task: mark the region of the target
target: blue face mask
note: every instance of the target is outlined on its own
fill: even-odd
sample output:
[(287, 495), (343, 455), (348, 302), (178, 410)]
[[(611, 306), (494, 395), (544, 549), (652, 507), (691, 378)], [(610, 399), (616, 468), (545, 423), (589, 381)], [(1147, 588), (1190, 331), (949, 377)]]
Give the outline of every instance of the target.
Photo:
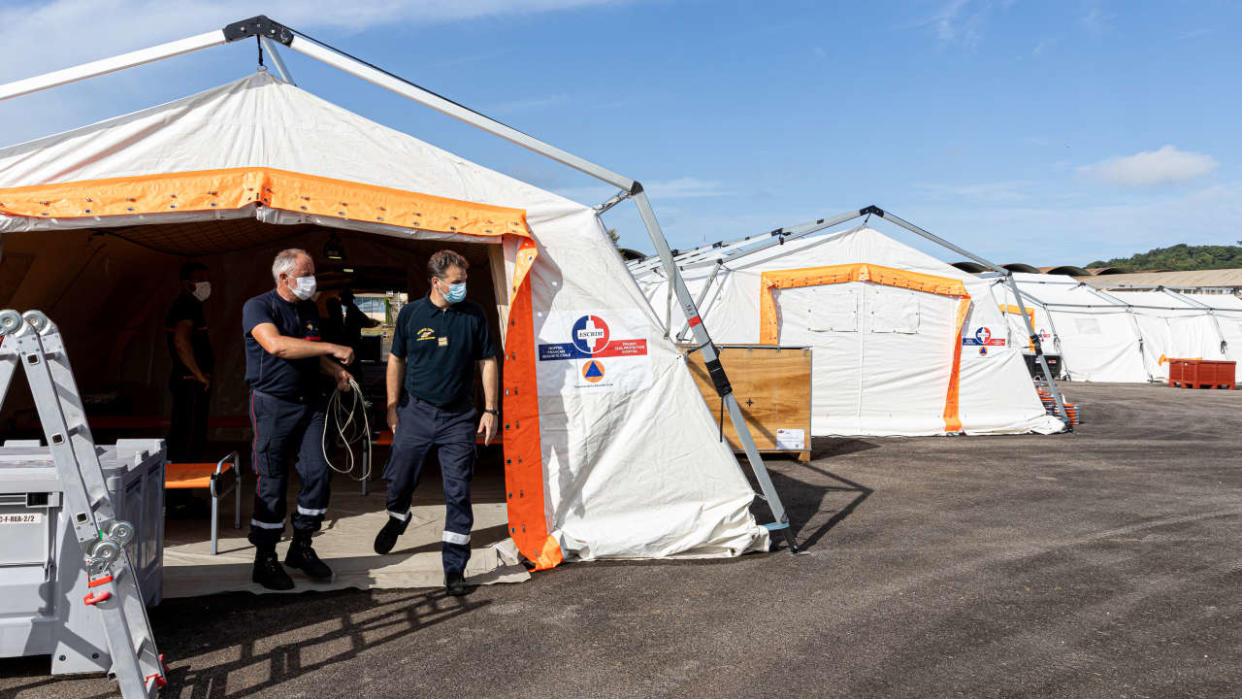
[(465, 299), (466, 295), (466, 283), (464, 282), (454, 283), (449, 285), (449, 291), (443, 296), (450, 304), (455, 304)]

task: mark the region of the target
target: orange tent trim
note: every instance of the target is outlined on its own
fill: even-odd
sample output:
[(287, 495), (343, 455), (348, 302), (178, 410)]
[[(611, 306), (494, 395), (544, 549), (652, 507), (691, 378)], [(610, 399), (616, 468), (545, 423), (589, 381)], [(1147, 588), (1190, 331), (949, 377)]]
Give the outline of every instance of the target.
[(0, 189), (0, 214), (33, 218), (85, 218), (238, 209), (254, 203), (291, 212), (441, 232), (486, 237), (509, 235), (529, 237), (524, 211), (265, 167), (248, 167), (148, 175), (25, 186)]
[(774, 290), (853, 282), (867, 282), (939, 295), (959, 298), (955, 324), (953, 357), (943, 416), (946, 432), (960, 432), (962, 428), (959, 397), (960, 384), (961, 334), (972, 300), (961, 280), (866, 263), (849, 264), (765, 272), (761, 274), (760, 325), (760, 344), (777, 345), (779, 340), (779, 323)]

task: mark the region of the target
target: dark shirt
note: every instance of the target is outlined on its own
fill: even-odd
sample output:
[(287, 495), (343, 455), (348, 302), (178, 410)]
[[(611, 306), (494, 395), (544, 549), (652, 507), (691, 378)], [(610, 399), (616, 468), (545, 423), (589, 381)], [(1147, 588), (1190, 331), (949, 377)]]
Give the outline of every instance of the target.
[(395, 324), (391, 354), (406, 361), (404, 388), (409, 395), (439, 406), (455, 405), (473, 400), (474, 362), (496, 356), (498, 352), (488, 329), (488, 324), (482, 308), (472, 301), (463, 301), (441, 310), (426, 297), (403, 306)]
[(361, 332), (363, 328), (372, 326), (371, 319), (352, 303), (342, 303), (342, 309), (344, 313), (344, 330), (345, 344), (357, 350), (361, 343)]
[(165, 322), (168, 348), (172, 361), (171, 377), (175, 380), (192, 376), (190, 369), (183, 363), (176, 349), (175, 340), (176, 327), (181, 321), (190, 320), (192, 324), (190, 342), (193, 355), (199, 369), (203, 374), (212, 374), (214, 367), (214, 356), (209, 337), (208, 329), (203, 310), (203, 304), (191, 294), (183, 292), (174, 301), (166, 316)]
[(282, 398), (307, 398), (320, 392), (320, 357), (286, 360), (267, 353), (251, 333), (252, 329), (261, 323), (272, 323), (278, 329), (279, 335), (320, 342), (319, 316), (315, 304), (310, 301), (286, 302), (275, 289), (247, 300), (243, 308), (242, 324), (244, 334), (246, 365), (246, 382), (253, 389)]

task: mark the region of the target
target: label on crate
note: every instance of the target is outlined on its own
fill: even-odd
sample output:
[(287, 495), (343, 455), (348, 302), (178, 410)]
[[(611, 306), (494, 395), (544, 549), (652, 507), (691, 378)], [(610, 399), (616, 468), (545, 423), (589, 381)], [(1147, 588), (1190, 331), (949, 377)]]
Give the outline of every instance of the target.
[(44, 514), (40, 512), (25, 512), (21, 513), (0, 513), (0, 525), (11, 524), (19, 525), (24, 524), (40, 524), (43, 522)]
[(805, 431), (801, 429), (778, 428), (776, 432), (776, 448), (784, 450), (805, 450)]
[(648, 323), (641, 312), (612, 310), (608, 311), (583, 310), (551, 312), (537, 332), (537, 374), (540, 393), (630, 391), (645, 388), (651, 385), (652, 372), (645, 333)]

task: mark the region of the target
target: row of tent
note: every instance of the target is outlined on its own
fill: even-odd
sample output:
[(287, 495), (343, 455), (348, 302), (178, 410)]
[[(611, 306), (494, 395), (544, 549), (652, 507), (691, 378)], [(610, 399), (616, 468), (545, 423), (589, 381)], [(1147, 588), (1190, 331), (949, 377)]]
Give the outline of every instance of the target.
[[(1034, 353), (1031, 332), (1039, 335), (1044, 352), (1060, 356), (1065, 378), (1075, 381), (1142, 382), (1167, 380), (1170, 358), (1237, 360), (1242, 353), (1242, 300), (1230, 294), (1192, 294), (1163, 289), (1104, 291), (1068, 277), (1019, 273), (967, 273), (866, 226), (835, 233), (795, 234), (774, 244), (767, 234), (681, 253), (675, 258), (715, 342), (812, 347), (812, 433), (817, 436), (909, 436), (954, 434), (1005, 434), (1060, 431), (1062, 422), (1046, 414), (1023, 357)], [(650, 258), (628, 263), (647, 299), (663, 317), (674, 339), (685, 339), (688, 324), (671, 297), (671, 286), (663, 269)]]
[[(1242, 361), (1242, 300), (1230, 293), (1197, 293), (1160, 288), (1106, 290), (1066, 277), (1017, 273), (1013, 275), (1025, 306), (1032, 310), (1035, 329), (1043, 340), (1045, 351), (1061, 355), (1065, 376), (1073, 381), (1142, 383), (1167, 381), (1169, 373), (1169, 358)], [(993, 288), (1004, 306), (1016, 303), (1010, 286), (993, 277)], [(1025, 334), (1020, 317), (1009, 314), (1009, 325), (1018, 338)]]

